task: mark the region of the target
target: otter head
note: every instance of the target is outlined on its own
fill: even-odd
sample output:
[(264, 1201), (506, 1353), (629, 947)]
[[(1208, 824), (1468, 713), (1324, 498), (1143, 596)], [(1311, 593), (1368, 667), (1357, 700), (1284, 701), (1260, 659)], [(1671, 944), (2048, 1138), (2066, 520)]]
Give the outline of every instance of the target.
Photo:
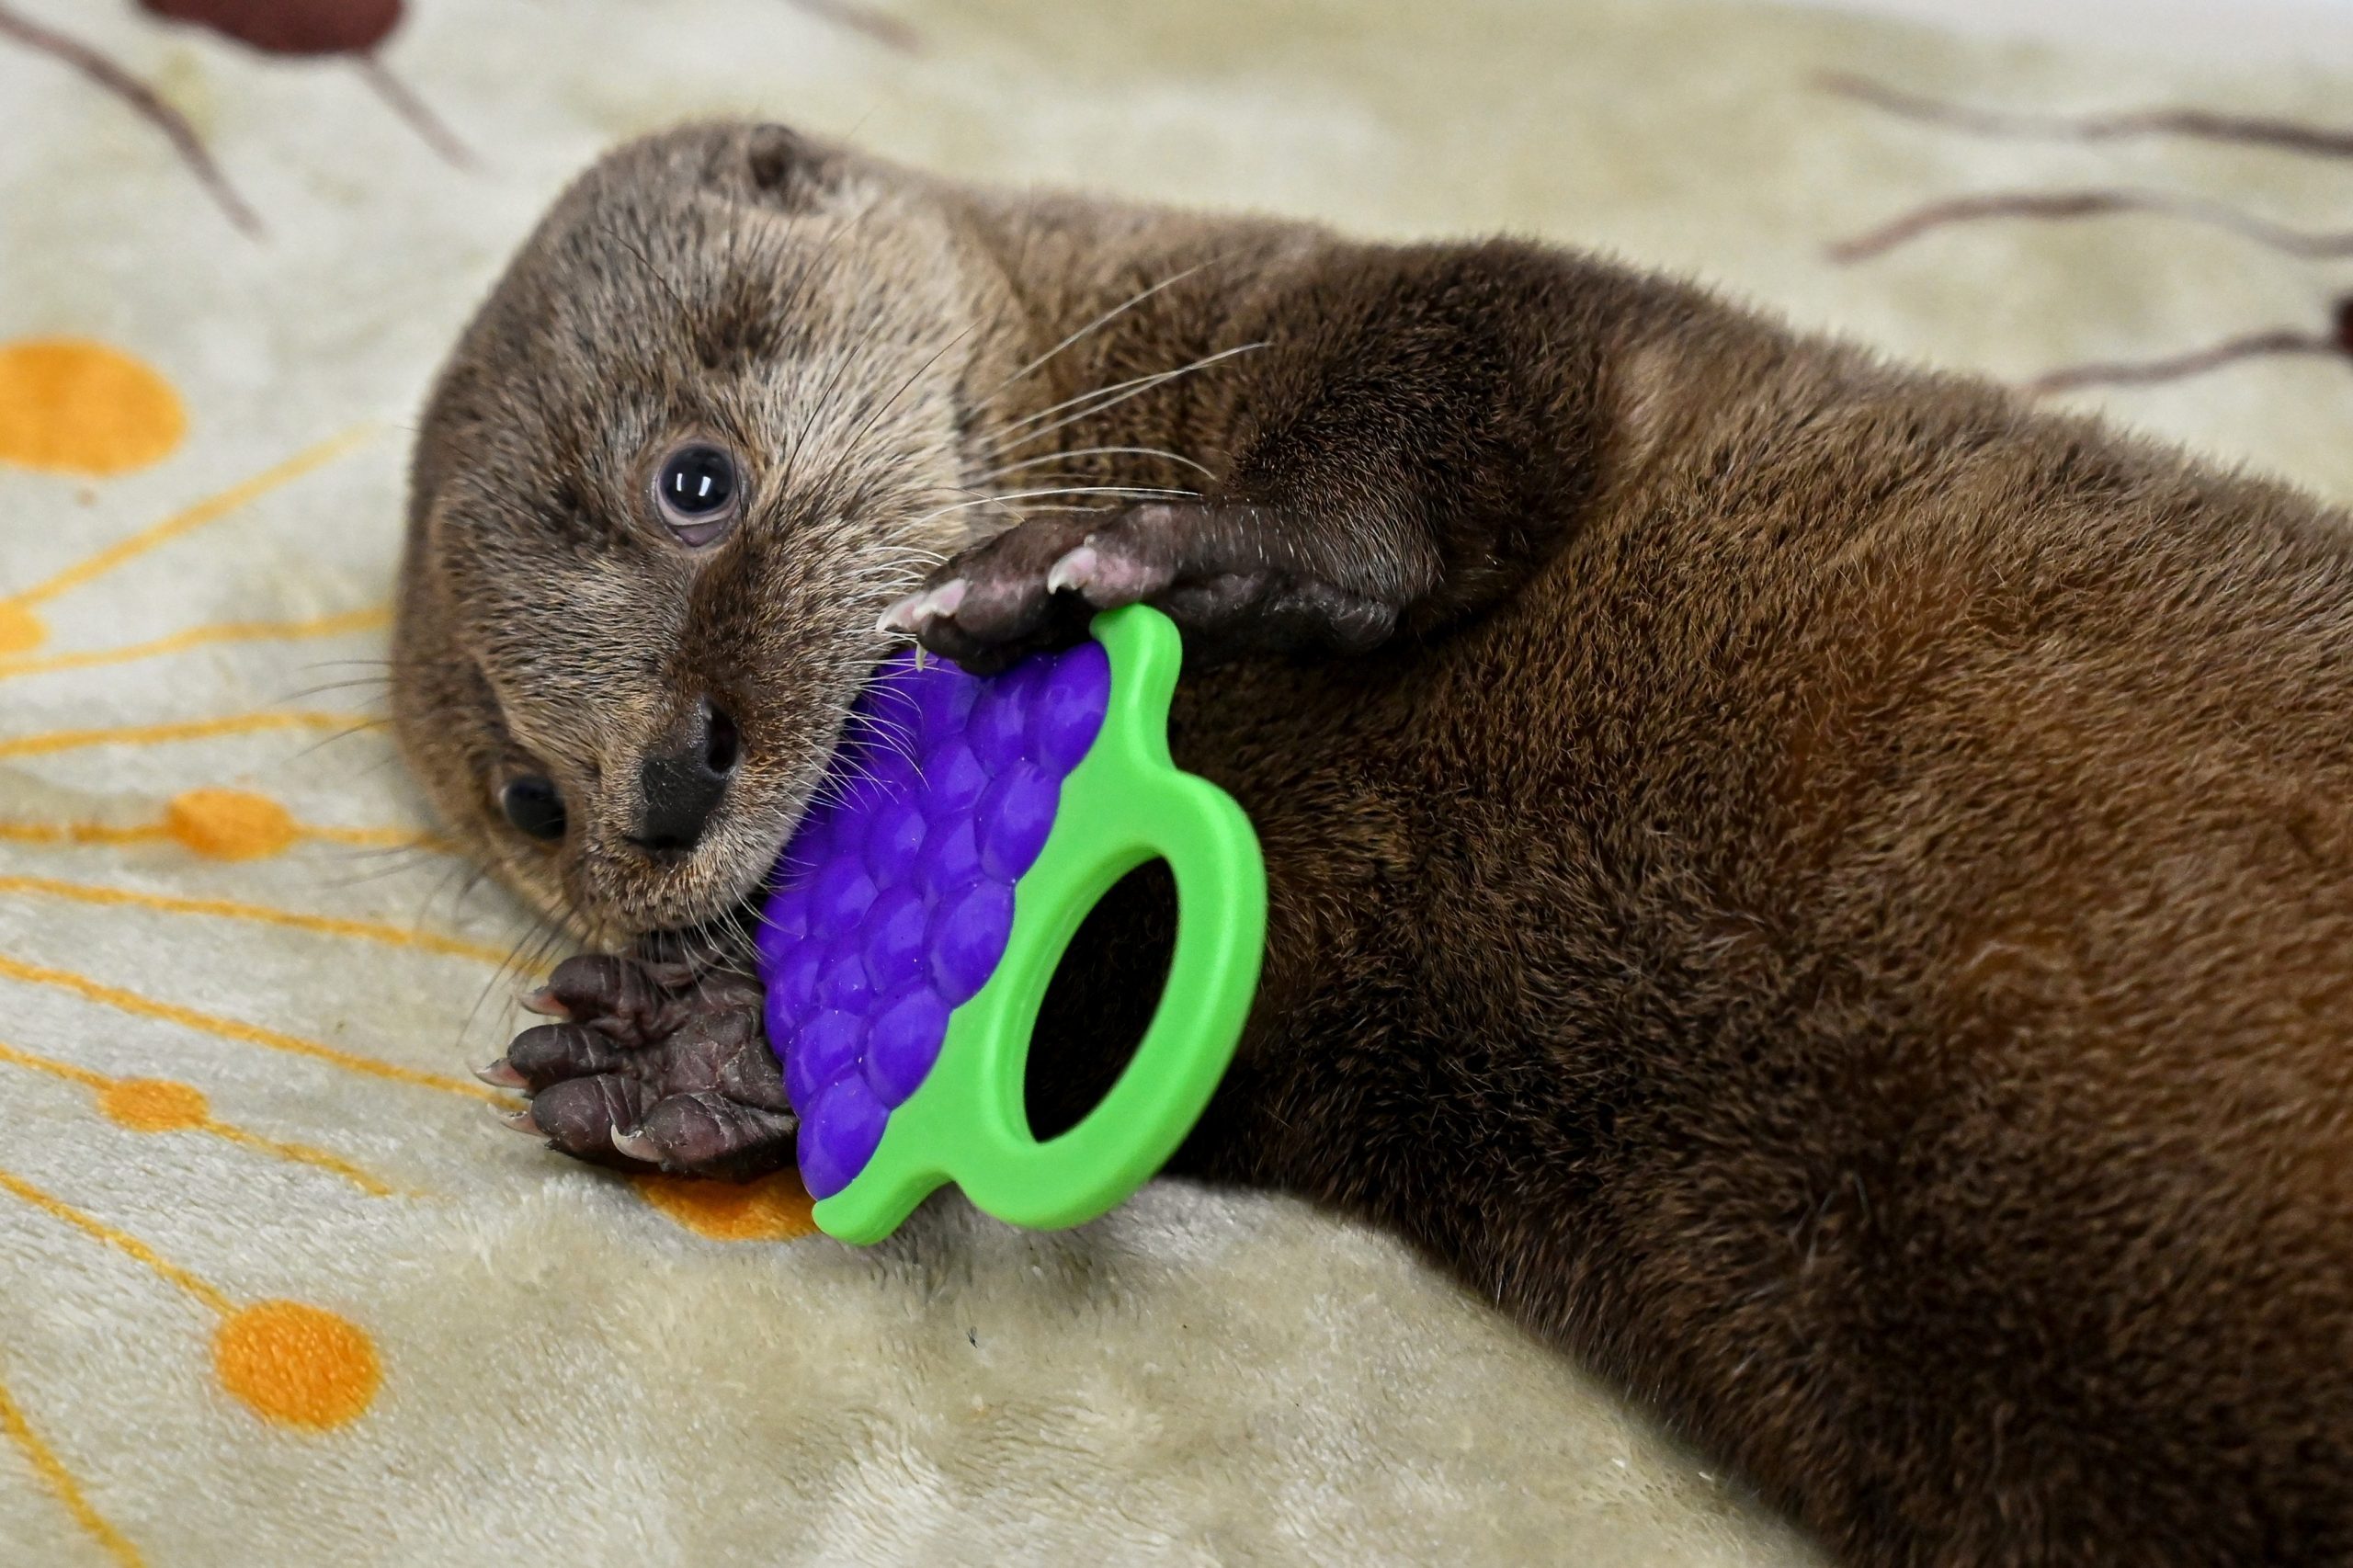
[(701, 126), (624, 146), (580, 178), (542, 222), (468, 327), (431, 395), (418, 438), (393, 651), (393, 717), (402, 747), (454, 833), (507, 881), (586, 937), (606, 942), (714, 921), (758, 889), (823, 774), (857, 693), (887, 647), (878, 614), (964, 536), (973, 408), (1006, 369), (1015, 312), (1001, 276), (920, 178), (770, 126)]

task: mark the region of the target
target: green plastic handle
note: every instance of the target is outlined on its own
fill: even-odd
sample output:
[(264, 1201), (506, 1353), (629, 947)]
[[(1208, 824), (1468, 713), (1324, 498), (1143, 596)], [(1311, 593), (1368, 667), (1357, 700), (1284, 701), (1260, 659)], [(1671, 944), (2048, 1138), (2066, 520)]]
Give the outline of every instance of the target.
[[(1015, 885), (1015, 916), (1004, 955), (983, 989), (952, 1012), (938, 1060), (918, 1089), (891, 1113), (880, 1143), (856, 1179), (813, 1207), (813, 1221), (829, 1235), (863, 1245), (887, 1237), (932, 1190), (952, 1180), (979, 1209), (1013, 1224), (1040, 1230), (1074, 1225), (1115, 1208), (1161, 1168), (1197, 1122), (1231, 1061), (1256, 991), (1266, 937), (1267, 884), (1258, 845), (1245, 812), (1219, 788), (1174, 766), (1166, 741), (1167, 712), (1181, 663), (1181, 637), (1166, 616), (1139, 604), (1097, 616), (1090, 630), (1109, 655), (1110, 693), (1102, 730), (1063, 784), (1054, 824), (1036, 861)], [(1142, 1042), (1108, 1093), (1074, 1128), (1042, 1142), (1029, 1131), (1023, 1084), (1029, 1046), (1048, 984), (1085, 916), (1124, 874), (1155, 858), (1166, 860), (1176, 886), (1177, 928), (1166, 983)]]

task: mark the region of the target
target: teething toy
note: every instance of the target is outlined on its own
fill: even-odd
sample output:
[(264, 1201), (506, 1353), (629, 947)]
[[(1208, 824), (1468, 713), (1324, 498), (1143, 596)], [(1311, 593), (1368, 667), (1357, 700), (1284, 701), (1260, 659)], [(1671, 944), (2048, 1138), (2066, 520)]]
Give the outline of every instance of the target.
[[(826, 783), (781, 858), (759, 942), (768, 1034), (801, 1124), (798, 1159), (818, 1227), (842, 1240), (870, 1244), (890, 1233), (930, 1190), (951, 1180), (983, 1211), (1031, 1229), (1073, 1225), (1116, 1207), (1165, 1162), (1200, 1115), (1231, 1059), (1259, 975), (1267, 899), (1263, 865), (1246, 817), (1223, 791), (1172, 765), (1165, 728), (1182, 653), (1176, 626), (1156, 610), (1135, 605), (1096, 617), (1092, 641), (983, 678), (904, 653), (886, 662), (860, 699)], [(1177, 887), (1177, 934), (1161, 1001), (1134, 1055), (1104, 1099), (1071, 1130), (1041, 1143), (1028, 1131), (1022, 1082), (1029, 1041), (1050, 978), (1089, 908), (1130, 869), (1165, 858)]]

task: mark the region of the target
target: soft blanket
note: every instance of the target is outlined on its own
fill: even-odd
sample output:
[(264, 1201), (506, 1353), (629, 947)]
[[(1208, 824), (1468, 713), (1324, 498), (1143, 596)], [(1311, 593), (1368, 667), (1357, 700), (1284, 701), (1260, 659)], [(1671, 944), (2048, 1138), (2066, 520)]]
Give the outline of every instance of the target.
[[(1385, 1237), (1292, 1202), (1161, 1182), (1120, 1213), (1063, 1235), (1017, 1235), (943, 1196), (888, 1245), (858, 1252), (813, 1235), (789, 1178), (741, 1190), (622, 1178), (551, 1157), (497, 1127), (466, 1064), (494, 1055), (548, 937), (437, 842), (377, 721), (407, 418), (467, 309), (560, 182), (611, 141), (690, 114), (765, 113), (951, 172), (1315, 215), (1368, 233), (1525, 231), (1711, 278), (1802, 321), (2006, 378), (2063, 370), (2131, 421), (2353, 494), (2352, 398), (2311, 230), (2342, 209), (2347, 164), (2283, 143), (1970, 122), (1819, 73), (1859, 72), (1888, 88), (2030, 114), (2181, 103), (2285, 118), (2350, 101), (2344, 74), (2053, 52), (1709, 0), (1339, 0), (1108, 6), (1093, 0), (423, 0), (322, 8), (256, 0), (0, 0), (0, 1563), (55, 1565), (1166, 1562), (1803, 1563), (1806, 1545), (1625, 1402)], [(2108, 201), (1995, 200), (1870, 234), (1921, 202), (2087, 187)], [(2138, 383), (2096, 367), (2222, 349)]]

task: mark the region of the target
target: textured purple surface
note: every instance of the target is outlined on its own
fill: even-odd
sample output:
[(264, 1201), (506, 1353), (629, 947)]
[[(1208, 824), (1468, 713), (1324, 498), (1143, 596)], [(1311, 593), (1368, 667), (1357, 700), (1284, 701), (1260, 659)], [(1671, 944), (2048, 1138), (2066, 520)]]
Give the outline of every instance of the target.
[(817, 1199), (836, 1193), (863, 1169), (880, 1141), (890, 1111), (915, 1092), (936, 1062), (952, 1009), (980, 990), (1001, 958), (1012, 925), (1014, 883), (1038, 858), (1052, 823), (1063, 782), (1099, 733), (1109, 697), (1109, 667), (1103, 648), (1091, 641), (1059, 653), (1036, 655), (986, 680), (938, 663), (917, 670), (910, 653), (887, 661), (860, 699), (824, 786), (780, 859), (759, 940), (769, 1040), (782, 1062), (789, 1097), (801, 1119), (798, 1156), (805, 1187)]

